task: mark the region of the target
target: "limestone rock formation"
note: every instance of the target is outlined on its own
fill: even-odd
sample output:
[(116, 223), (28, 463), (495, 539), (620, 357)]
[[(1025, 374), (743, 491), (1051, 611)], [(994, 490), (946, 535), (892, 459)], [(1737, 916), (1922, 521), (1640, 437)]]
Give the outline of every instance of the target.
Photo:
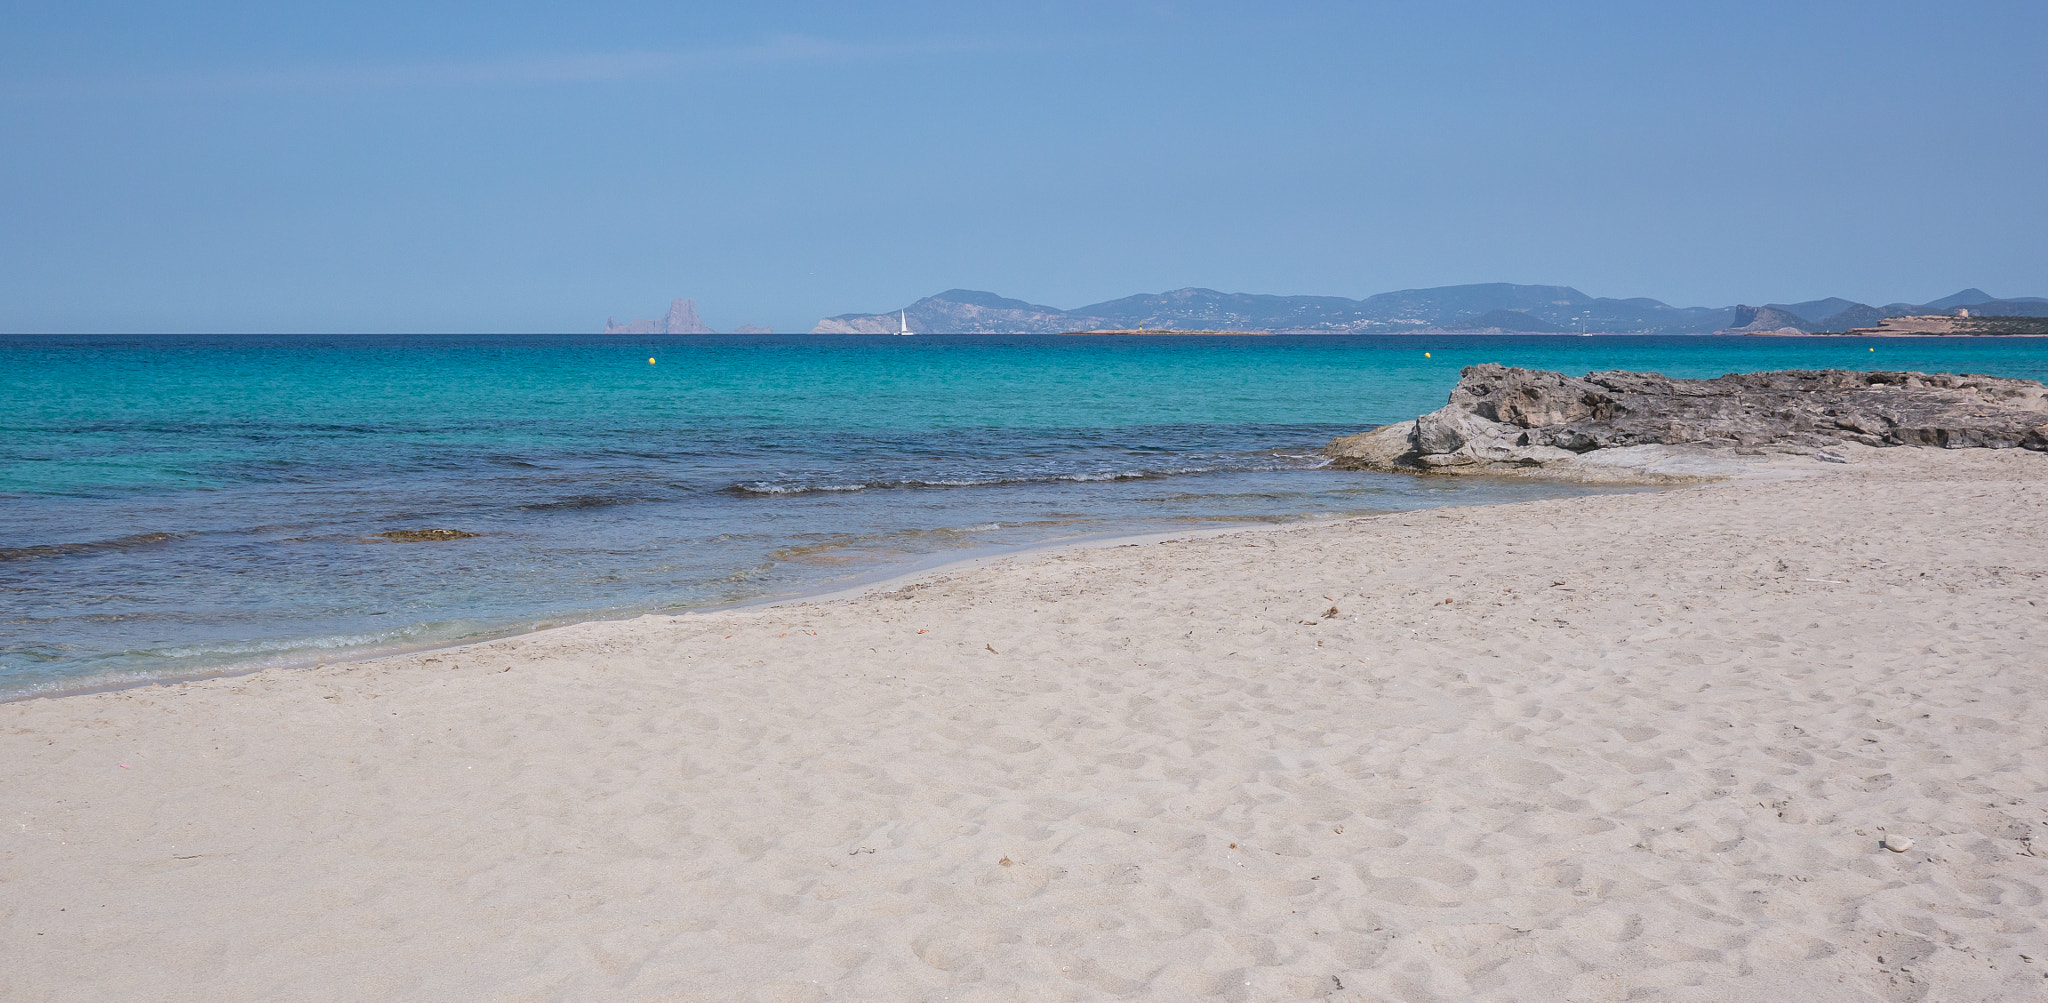
[(2048, 389), (2036, 381), (1969, 375), (1831, 370), (1801, 370), (1729, 375), (1709, 380), (1675, 379), (1652, 373), (1602, 372), (1574, 378), (1560, 373), (1484, 364), (1465, 368), (1445, 407), (1406, 422), (1335, 440), (1324, 450), (1335, 466), (1352, 469), (1483, 472), (1584, 463), (1594, 451), (1652, 446), (1813, 452), (1848, 440), (1870, 446), (1921, 445), (1949, 448), (2020, 448), (2048, 451)]

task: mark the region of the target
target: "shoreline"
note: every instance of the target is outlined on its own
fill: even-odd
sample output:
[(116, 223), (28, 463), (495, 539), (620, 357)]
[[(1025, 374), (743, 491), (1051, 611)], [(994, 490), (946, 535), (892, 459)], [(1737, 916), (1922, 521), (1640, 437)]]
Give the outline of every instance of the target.
[[(522, 627), (415, 645), (373, 646), (331, 657), (314, 657), (148, 678), (106, 678), (77, 687), (0, 694), (0, 704), (172, 686), (207, 680), (238, 678), (271, 671), (295, 672), (462, 648), (592, 624), (627, 623), (647, 617), (708, 615), (733, 610), (853, 598), (960, 566), (977, 567), (986, 562), (1034, 554), (1248, 532), (1271, 531), (1439, 508), (1483, 507), (1518, 502), (1481, 500), (1420, 508), (1232, 522), (1216, 522), (1185, 530), (1111, 530), (1003, 546), (977, 547), (915, 555), (883, 567), (794, 592), (766, 594), (739, 600), (666, 611), (653, 610), (607, 615), (564, 614), (563, 621), (537, 627)], [(1562, 477), (1554, 479), (1559, 486), (1577, 484), (1605, 488), (1651, 490), (1745, 475), (1739, 464), (1726, 464), (1689, 479), (1623, 476), (1608, 482), (1576, 481)], [(1500, 474), (1500, 479), (1529, 479), (1527, 474)]]
[[(651, 610), (610, 616), (579, 617), (545, 626), (496, 631), (465, 638), (389, 648), (370, 647), (337, 657), (297, 660), (172, 676), (104, 681), (79, 688), (0, 694), (0, 705), (33, 700), (56, 699), (242, 677), (269, 672), (293, 672), (446, 651), (546, 633), (589, 624), (628, 623), (648, 617), (687, 617), (763, 607), (852, 599), (956, 568), (973, 569), (993, 561), (1019, 556), (1174, 539), (1291, 528), (1320, 523), (1334, 523), (1388, 513), (1363, 513), (1286, 521), (1230, 523), (1177, 533), (1112, 531), (983, 549), (981, 553), (935, 552), (846, 579), (832, 581), (804, 591), (768, 595), (665, 612)], [(1512, 503), (1474, 502), (1473, 506)]]
[(2047, 919), (2048, 819), (2048, 677), (2037, 669), (2048, 555), (2048, 458), (2024, 451), (1849, 447), (1846, 465), (1774, 456), (1774, 475), (1647, 491), (1432, 509), (952, 562), (841, 597), (571, 626), (431, 653), (0, 706), (0, 748), (21, 778), (7, 788), (0, 927), (15, 947), (0, 995), (45, 998), (1188, 999), (1457, 999), (2031, 998), (2045, 981), (2031, 949)]
[(335, 657), (287, 661), (158, 678), (116, 680), (74, 689), (0, 694), (0, 705), (30, 700), (56, 699), (153, 687), (167, 687), (210, 680), (238, 678), (268, 672), (291, 672), (459, 649), (591, 624), (626, 623), (652, 616), (689, 616), (828, 598), (850, 598), (887, 585), (952, 566), (1060, 545), (1070, 541), (1063, 539), (997, 549), (993, 554), (973, 556), (950, 556), (933, 566), (913, 561), (908, 569), (892, 566), (871, 583), (868, 575), (855, 575), (850, 579), (821, 584), (815, 591), (767, 595), (669, 612), (645, 611), (609, 616), (586, 616), (544, 626), (491, 631), (482, 635), (394, 648), (370, 647)]

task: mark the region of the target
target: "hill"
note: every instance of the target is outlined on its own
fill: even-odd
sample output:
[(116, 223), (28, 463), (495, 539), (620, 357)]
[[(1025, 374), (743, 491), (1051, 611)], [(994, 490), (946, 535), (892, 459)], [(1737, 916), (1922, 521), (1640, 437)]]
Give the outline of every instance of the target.
[(1115, 326), (1095, 323), (1078, 324), (1073, 313), (975, 290), (952, 289), (917, 301), (898, 311), (881, 314), (845, 314), (821, 320), (810, 333), (891, 334), (899, 332), (899, 319), (914, 332), (983, 333), (1033, 333), (1056, 334), (1083, 326)]

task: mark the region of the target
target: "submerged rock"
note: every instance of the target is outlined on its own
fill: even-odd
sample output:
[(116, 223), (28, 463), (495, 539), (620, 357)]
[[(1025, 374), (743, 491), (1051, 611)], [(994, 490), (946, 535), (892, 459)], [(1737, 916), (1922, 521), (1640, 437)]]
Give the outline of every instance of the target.
[[(1676, 379), (1652, 373), (1600, 372), (1576, 378), (1555, 372), (1484, 364), (1465, 368), (1445, 407), (1405, 422), (1334, 440), (1324, 451), (1338, 468), (1382, 470), (1496, 472), (1551, 465), (1586, 466), (1595, 451), (1669, 446), (1809, 452), (1846, 441), (1872, 446), (1913, 445), (2048, 450), (2048, 389), (2036, 381), (1973, 375), (1812, 370), (1732, 374), (1709, 380)], [(1670, 457), (1671, 450), (1638, 451), (1636, 455)]]
[(450, 529), (405, 529), (373, 534), (374, 537), (401, 542), (416, 542), (439, 541), (478, 537), (480, 533)]

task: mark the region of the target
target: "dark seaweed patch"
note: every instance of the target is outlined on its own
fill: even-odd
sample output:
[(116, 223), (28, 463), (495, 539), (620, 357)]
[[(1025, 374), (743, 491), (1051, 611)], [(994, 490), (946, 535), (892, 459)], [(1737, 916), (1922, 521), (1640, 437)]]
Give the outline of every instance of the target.
[(0, 561), (27, 560), (85, 555), (153, 546), (179, 539), (186, 534), (155, 532), (126, 536), (107, 540), (64, 544), (54, 544), (12, 548), (0, 548)]
[(373, 534), (373, 537), (400, 542), (426, 542), (478, 537), (482, 535), (478, 533), (452, 529), (432, 528), (434, 529), (412, 529), (396, 530)]

